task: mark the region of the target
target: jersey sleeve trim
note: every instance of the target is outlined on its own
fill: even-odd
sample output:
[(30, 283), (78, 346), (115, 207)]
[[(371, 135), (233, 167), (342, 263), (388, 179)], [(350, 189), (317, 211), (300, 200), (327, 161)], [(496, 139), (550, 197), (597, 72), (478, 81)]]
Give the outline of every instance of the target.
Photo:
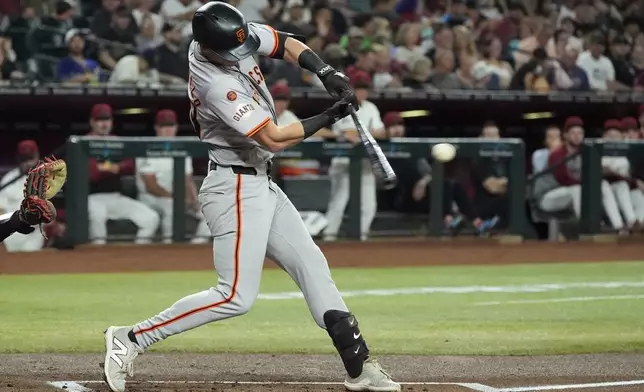
[(253, 136), (266, 126), (271, 120), (270, 117), (268, 117), (260, 123), (255, 127), (248, 132), (246, 134), (247, 137), (251, 137)]
[(277, 52), (279, 48), (280, 44), (278, 33), (275, 29), (270, 26), (267, 25), (267, 28), (272, 31), (274, 38), (274, 46), (271, 52), (270, 51), (269, 57), (273, 57)]

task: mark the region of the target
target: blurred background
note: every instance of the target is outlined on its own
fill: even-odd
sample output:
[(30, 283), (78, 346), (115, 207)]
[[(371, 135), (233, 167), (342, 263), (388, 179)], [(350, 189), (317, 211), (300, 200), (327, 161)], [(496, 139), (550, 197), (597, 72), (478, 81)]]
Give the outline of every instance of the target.
[[(379, 139), (400, 180), (395, 190), (378, 190), (367, 170), (350, 171), (349, 150), (358, 142), (350, 125), (321, 131), (309, 144), (275, 159), (273, 177), (294, 201), (314, 237), (328, 241), (346, 237), (365, 240), (382, 236), (447, 236), (492, 237), (509, 234), (523, 238), (558, 241), (579, 239), (580, 235), (606, 233), (624, 238), (638, 238), (644, 229), (644, 169), (638, 140), (644, 135), (644, 33), (644, 2), (640, 0), (510, 0), (369, 0), (308, 1), (228, 0), (251, 21), (270, 24), (277, 29), (305, 36), (307, 44), (331, 65), (347, 74), (373, 118), (367, 127)], [(187, 83), (187, 48), (191, 40), (191, 15), (203, 2), (196, 0), (3, 0), (0, 4), (0, 171), (0, 211), (13, 211), (19, 204), (23, 174), (40, 158), (53, 153), (72, 162), (69, 175), (88, 183), (82, 188), (67, 188), (56, 200), (59, 221), (46, 227), (47, 238), (22, 236), (4, 244), (8, 251), (32, 251), (48, 247), (69, 248), (81, 242), (135, 241), (139, 243), (185, 241), (208, 243), (208, 231), (199, 212), (196, 194), (207, 168), (206, 154), (193, 154), (196, 137), (188, 118)], [(258, 62), (275, 101), (280, 126), (317, 113), (332, 103), (316, 76), (284, 62), (260, 57)], [(115, 136), (120, 143), (136, 137), (183, 137), (152, 155), (145, 147), (139, 156), (129, 156), (120, 145), (104, 145), (69, 159), (66, 145), (70, 135)], [(173, 220), (174, 202), (173, 150), (186, 152), (184, 183), (181, 224)], [(437, 165), (430, 156), (431, 145), (449, 137), (459, 150), (455, 161)], [(78, 237), (69, 233), (69, 192), (85, 197), (90, 212), (73, 210), (73, 218), (89, 222), (72, 230), (86, 232)], [(354, 191), (362, 184), (359, 201)]]

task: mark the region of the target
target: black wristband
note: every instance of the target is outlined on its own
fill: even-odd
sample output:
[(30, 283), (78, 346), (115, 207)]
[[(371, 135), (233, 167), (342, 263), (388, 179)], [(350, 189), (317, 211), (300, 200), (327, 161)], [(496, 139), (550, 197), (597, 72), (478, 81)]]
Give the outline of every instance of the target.
[(332, 117), (324, 113), (322, 113), (315, 116), (301, 120), (302, 128), (303, 126), (304, 135), (303, 140), (313, 135), (323, 128), (332, 125)]
[(329, 65), (323, 62), (321, 58), (314, 52), (310, 49), (306, 49), (300, 54), (298, 58), (298, 63), (300, 67), (314, 73), (321, 79), (335, 71), (335, 69)]

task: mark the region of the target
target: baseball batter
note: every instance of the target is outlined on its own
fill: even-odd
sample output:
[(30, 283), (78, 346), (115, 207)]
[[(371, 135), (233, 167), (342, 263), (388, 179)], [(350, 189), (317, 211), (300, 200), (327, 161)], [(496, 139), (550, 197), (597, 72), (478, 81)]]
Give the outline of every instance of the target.
[[(106, 349), (104, 375), (111, 391), (125, 391), (125, 377), (132, 374), (133, 362), (137, 355), (156, 342), (208, 323), (245, 314), (249, 311), (259, 292), (261, 274), (265, 256), (273, 259), (295, 280), (303, 293), (315, 322), (327, 331), (342, 360), (347, 372), (345, 387), (353, 391), (400, 391), (400, 385), (394, 382), (370, 355), (356, 318), (347, 308), (332, 278), (325, 258), (308, 233), (297, 210), (282, 191), (270, 178), (270, 160), (275, 152), (298, 143), (349, 114), (349, 104), (357, 102), (345, 76), (323, 62), (314, 52), (293, 37), (264, 25), (247, 23), (239, 11), (228, 4), (216, 1), (208, 3), (197, 10), (192, 21), (194, 38), (189, 51), (190, 72), (189, 95), (192, 105), (191, 118), (203, 141), (209, 145), (210, 170), (202, 185), (199, 196), (202, 211), (214, 238), (214, 263), (220, 279), (217, 286), (181, 299), (159, 314), (132, 326), (108, 328), (105, 332)], [(284, 126), (277, 126), (274, 105), (259, 67), (252, 57), (254, 53), (288, 61), (317, 74), (331, 95), (340, 100), (321, 114)]]

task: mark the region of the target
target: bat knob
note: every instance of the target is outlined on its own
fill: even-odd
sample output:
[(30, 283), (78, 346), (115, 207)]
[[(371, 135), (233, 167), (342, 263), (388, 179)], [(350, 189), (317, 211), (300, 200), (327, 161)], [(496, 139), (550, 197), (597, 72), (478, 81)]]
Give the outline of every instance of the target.
[(382, 189), (389, 190), (395, 188), (395, 187), (397, 184), (397, 177), (393, 176), (395, 177), (383, 179), (380, 184)]

